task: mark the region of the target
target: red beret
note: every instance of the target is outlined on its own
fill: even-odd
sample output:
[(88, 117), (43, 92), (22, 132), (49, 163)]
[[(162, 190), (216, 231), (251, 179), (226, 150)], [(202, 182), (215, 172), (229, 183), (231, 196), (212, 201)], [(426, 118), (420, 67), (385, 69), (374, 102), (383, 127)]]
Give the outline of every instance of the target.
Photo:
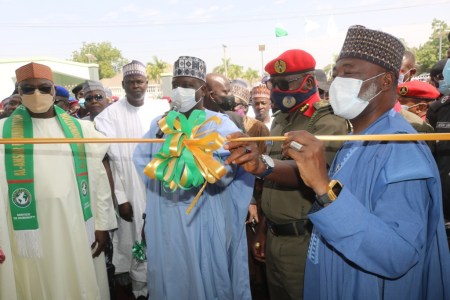
[(275, 76), (283, 76), (297, 73), (301, 73), (315, 70), (316, 62), (312, 55), (302, 50), (297, 49), (293, 49), (287, 51), (283, 53), (278, 57), (269, 62), (265, 67), (265, 71), (269, 73), (272, 77)]
[(411, 81), (405, 83), (399, 84), (397, 88), (397, 94), (402, 97), (411, 98), (431, 100), (434, 100), (439, 97), (440, 93), (435, 87), (428, 83), (420, 81)]

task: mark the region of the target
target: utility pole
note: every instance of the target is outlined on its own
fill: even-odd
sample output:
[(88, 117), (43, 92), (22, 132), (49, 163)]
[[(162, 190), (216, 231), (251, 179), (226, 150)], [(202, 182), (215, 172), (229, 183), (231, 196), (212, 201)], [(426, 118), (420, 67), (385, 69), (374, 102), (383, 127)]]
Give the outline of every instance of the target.
[(224, 73), (225, 77), (229, 78), (228, 77), (227, 63), (226, 50), (227, 46), (223, 44), (222, 47), (223, 47), (224, 55), (223, 53), (224, 57), (223, 59), (224, 61), (224, 69), (225, 75)]
[(264, 64), (263, 53), (265, 50), (265, 46), (266, 45), (263, 44), (259, 45), (259, 50), (261, 53), (261, 77), (265, 76), (264, 75)]

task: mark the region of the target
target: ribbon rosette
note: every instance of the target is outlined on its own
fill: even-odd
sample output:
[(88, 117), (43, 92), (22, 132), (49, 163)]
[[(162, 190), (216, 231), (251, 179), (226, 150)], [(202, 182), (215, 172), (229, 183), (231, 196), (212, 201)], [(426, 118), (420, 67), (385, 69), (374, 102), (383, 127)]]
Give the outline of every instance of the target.
[(206, 117), (206, 112), (202, 110), (194, 110), (191, 114), (188, 119), (182, 114), (174, 111), (170, 111), (167, 116), (159, 121), (159, 125), (161, 129), (167, 136), (160, 150), (146, 167), (144, 173), (151, 178), (161, 180), (166, 188), (174, 190), (179, 188), (187, 190), (204, 184), (187, 210), (188, 215), (192, 209), (205, 188), (207, 183), (214, 183), (226, 174), (226, 169), (220, 162), (214, 159), (213, 152), (221, 147), (225, 140), (218, 132), (210, 130), (200, 132), (203, 126), (211, 122), (215, 122), (218, 126), (221, 122), (220, 117), (214, 116), (205, 121)]
[(141, 242), (135, 241), (135, 242), (132, 249), (132, 254), (134, 258), (135, 258), (137, 262), (142, 262), (146, 261), (146, 243), (143, 239)]

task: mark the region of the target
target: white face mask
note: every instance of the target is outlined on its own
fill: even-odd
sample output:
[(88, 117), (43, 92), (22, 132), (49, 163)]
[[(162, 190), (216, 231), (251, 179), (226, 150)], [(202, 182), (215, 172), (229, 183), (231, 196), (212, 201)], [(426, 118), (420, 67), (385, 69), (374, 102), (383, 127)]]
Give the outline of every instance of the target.
[(398, 80), (398, 84), (400, 84), (404, 83), (404, 79), (407, 74), (411, 71), (411, 69), (409, 70), (408, 71), (404, 73), (400, 73), (399, 76)]
[(402, 109), (408, 111), (410, 109), (420, 105), (421, 104), (416, 104), (414, 105), (409, 106), (407, 105), (401, 105)]
[(54, 99), (53, 95), (49, 94), (41, 94), (39, 90), (37, 88), (34, 93), (35, 94), (28, 95), (24, 95), (26, 94), (21, 95), (22, 100), (22, 104), (33, 113), (43, 113), (47, 112), (54, 103)]
[(359, 98), (358, 96), (363, 82), (373, 79), (384, 74), (382, 73), (365, 80), (350, 78), (336, 77), (332, 83), (329, 92), (329, 100), (335, 114), (349, 120), (353, 119), (359, 115), (369, 104), (371, 100), (381, 93), (381, 89), (377, 94), (375, 84), (370, 85), (368, 89)]
[(178, 87), (174, 89), (172, 89), (172, 101), (171, 105), (172, 107), (176, 107), (179, 112), (187, 112), (191, 110), (192, 108), (196, 106), (197, 102), (195, 99), (195, 95), (196, 93), (202, 86), (200, 88), (196, 90), (192, 88), (186, 88)]

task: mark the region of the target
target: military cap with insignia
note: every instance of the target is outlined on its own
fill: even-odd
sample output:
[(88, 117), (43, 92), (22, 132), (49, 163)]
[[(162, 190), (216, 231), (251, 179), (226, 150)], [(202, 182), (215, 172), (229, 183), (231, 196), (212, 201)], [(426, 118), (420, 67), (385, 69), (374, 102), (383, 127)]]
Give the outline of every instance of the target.
[(428, 83), (420, 81), (411, 81), (401, 84), (399, 84), (397, 88), (397, 94), (402, 97), (409, 98), (428, 100), (432, 101), (439, 97), (440, 93), (435, 87)]
[(307, 52), (303, 50), (297, 49), (294, 49), (286, 51), (276, 58), (267, 63), (265, 67), (265, 71), (270, 74), (271, 77), (280, 76), (284, 76), (292, 74), (303, 73), (313, 71), (315, 70), (316, 62), (312, 55)]

